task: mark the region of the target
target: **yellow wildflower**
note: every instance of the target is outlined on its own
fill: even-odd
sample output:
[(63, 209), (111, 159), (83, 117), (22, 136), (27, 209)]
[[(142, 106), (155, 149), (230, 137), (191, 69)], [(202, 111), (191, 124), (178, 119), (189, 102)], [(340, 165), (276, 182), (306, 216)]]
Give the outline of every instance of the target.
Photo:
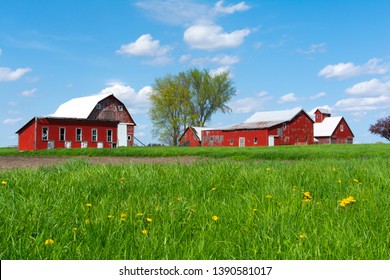
[(352, 180), (356, 183), (358, 183), (360, 182), (356, 179), (354, 179)]
[(210, 190), (215, 191), (217, 189), (214, 187)]
[(139, 212), (135, 215), (139, 217), (143, 216), (143, 213)]
[(272, 195), (266, 195), (265, 197), (269, 199), (273, 198), (272, 197)]
[(344, 207), (351, 204), (352, 203), (356, 202), (356, 199), (354, 197), (350, 196), (348, 197), (338, 201), (340, 206), (343, 207)]
[(341, 179), (340, 180), (339, 178), (338, 183), (341, 184)]
[(85, 222), (85, 224), (90, 224), (91, 222), (91, 220), (90, 219), (86, 219)]
[(213, 217), (212, 215), (212, 219), (215, 221), (218, 221), (219, 219), (219, 217), (215, 215)]
[(48, 245), (51, 246), (54, 244), (54, 240), (52, 239), (48, 239), (45, 241), (45, 245), (48, 246)]
[(87, 203), (85, 204), (87, 207), (91, 207), (93, 205), (91, 203)]
[(143, 235), (147, 235), (148, 234), (148, 230), (145, 229), (141, 231)]
[(253, 212), (256, 212), (257, 210), (257, 208), (253, 208)]
[(306, 238), (306, 234), (302, 233), (304, 234), (300, 234), (299, 237), (301, 239), (305, 239)]
[(150, 223), (151, 221), (152, 223), (152, 218), (148, 218), (150, 217), (146, 218), (146, 221)]
[(4, 179), (1, 183), (2, 185), (6, 185), (7, 183)]
[(270, 171), (272, 169), (268, 167), (267, 169), (266, 167), (266, 171)]
[(108, 215), (107, 218), (111, 219), (112, 217), (113, 219), (113, 215)]
[(337, 171), (336, 168), (332, 168), (332, 171), (335, 172)]
[(125, 213), (121, 213), (120, 217), (121, 215), (121, 218), (125, 218), (127, 215)]
[(74, 229), (73, 227), (73, 231), (75, 231), (75, 232), (79, 229), (75, 227)]

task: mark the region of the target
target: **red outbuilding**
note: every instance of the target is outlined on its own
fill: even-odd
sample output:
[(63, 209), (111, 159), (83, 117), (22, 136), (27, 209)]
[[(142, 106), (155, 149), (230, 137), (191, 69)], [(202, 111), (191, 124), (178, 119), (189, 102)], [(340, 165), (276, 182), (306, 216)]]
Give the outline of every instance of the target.
[(313, 119), (301, 108), (294, 108), (294, 109), (278, 111), (258, 112), (253, 115), (244, 122), (240, 124), (217, 129), (202, 130), (202, 146), (237, 146), (241, 147), (248, 146), (267, 146), (290, 145), (305, 145), (314, 143), (313, 130)]
[(201, 146), (202, 140), (202, 131), (205, 130), (209, 129), (211, 128), (199, 127), (188, 127), (184, 132), (180, 138), (179, 137), (179, 142), (181, 146), (185, 146), (196, 147)]
[(331, 114), (327, 110), (323, 109), (317, 109), (314, 114), (315, 116), (314, 133), (315, 143), (320, 144), (352, 144), (353, 142), (354, 135), (352, 131), (344, 118), (340, 116), (338, 117), (331, 117)]
[(101, 148), (112, 148), (120, 146), (132, 146), (134, 143), (134, 126), (136, 125), (127, 109), (123, 103), (111, 94), (109, 95), (97, 95), (73, 99), (59, 106), (55, 113), (51, 116), (39, 117), (34, 117), (16, 132), (18, 135), (18, 144), (19, 150), (36, 150), (60, 148), (84, 148), (88, 147)]

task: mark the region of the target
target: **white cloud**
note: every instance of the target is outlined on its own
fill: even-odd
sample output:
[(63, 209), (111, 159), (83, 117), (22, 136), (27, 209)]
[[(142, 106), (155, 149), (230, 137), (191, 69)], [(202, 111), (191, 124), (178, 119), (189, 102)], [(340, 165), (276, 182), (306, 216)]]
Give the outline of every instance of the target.
[(24, 119), (22, 118), (6, 118), (8, 119), (4, 119), (2, 122), (2, 123), (8, 125), (12, 125), (20, 122)]
[(112, 84), (108, 87), (101, 90), (98, 94), (106, 94), (111, 93), (125, 104), (130, 113), (130, 114), (134, 114), (143, 113), (147, 112), (149, 107), (149, 97), (153, 89), (149, 86), (146, 86), (139, 91), (137, 93), (132, 87), (121, 84), (117, 84)]
[(298, 99), (295, 95), (294, 93), (288, 93), (288, 94), (281, 96), (278, 101), (279, 104), (290, 103), (299, 101), (298, 100)]
[(230, 68), (227, 64), (226, 66), (222, 66), (217, 68), (218, 69), (213, 69), (210, 71), (210, 75), (213, 77), (215, 77), (217, 75), (221, 74), (225, 72), (229, 72), (229, 78), (233, 78), (233, 76)]
[(239, 57), (231, 55), (216, 55), (218, 56), (208, 57), (204, 57), (192, 59), (191, 62), (192, 64), (197, 65), (203, 66), (205, 64), (210, 63), (227, 66), (228, 65), (232, 65), (237, 63), (240, 61)]
[(269, 96), (267, 92), (263, 91), (257, 94), (256, 93), (256, 97), (251, 97), (239, 99), (233, 102), (228, 105), (232, 109), (234, 113), (248, 113), (257, 111), (263, 107), (267, 102), (273, 98), (272, 96)]
[(323, 106), (318, 106), (314, 108), (308, 112), (307, 112), (309, 116), (311, 116), (314, 120), (314, 114), (316, 110), (322, 108), (320, 109), (324, 109), (328, 111), (328, 112), (332, 112), (333, 110), (331, 106), (327, 105), (321, 105)]
[(347, 93), (353, 95), (364, 95), (362, 94), (373, 96), (381, 95), (385, 94), (390, 95), (390, 81), (384, 82), (381, 81), (375, 78), (368, 81), (358, 83), (349, 88), (345, 89)]
[(229, 48), (237, 47), (243, 43), (245, 37), (249, 35), (250, 31), (249, 29), (243, 29), (234, 31), (230, 33), (224, 32), (222, 27), (217, 25), (211, 24), (200, 24), (189, 27), (184, 33), (184, 40), (190, 47), (195, 49), (210, 50), (210, 51), (215, 50)]
[(390, 96), (381, 95), (383, 96), (373, 97), (355, 98), (351, 98), (343, 99), (337, 102), (336, 103), (334, 107), (341, 111), (361, 111), (380, 110), (389, 109), (390, 107)]
[(29, 72), (33, 70), (29, 68), (18, 68), (15, 70), (9, 69), (11, 68), (0, 67), (0, 82), (14, 81), (19, 79), (24, 75)]
[(325, 53), (326, 51), (326, 44), (324, 43), (321, 43), (317, 44), (311, 44), (308, 49), (298, 49), (297, 51), (300, 53), (304, 54), (308, 54)]
[(381, 63), (383, 59), (376, 58), (372, 58), (366, 63), (362, 65), (356, 65), (350, 62), (348, 63), (340, 63), (333, 65), (328, 65), (321, 70), (318, 74), (318, 76), (322, 76), (326, 78), (333, 78), (344, 79), (360, 75), (369, 74), (380, 74), (382, 75), (390, 72), (390, 63)]
[(154, 40), (150, 34), (144, 34), (139, 37), (136, 41), (125, 45), (121, 45), (121, 48), (115, 52), (121, 55), (132, 56), (143, 56), (153, 57), (155, 58), (148, 63), (157, 64), (167, 64), (172, 60), (167, 56), (171, 49), (169, 46), (160, 46), (159, 40)]
[(320, 92), (314, 95), (309, 97), (310, 100), (315, 100), (320, 98), (326, 96), (326, 93), (324, 92)]
[(25, 97), (30, 97), (35, 96), (35, 94), (37, 90), (38, 89), (34, 88), (30, 90), (25, 90), (19, 94), (22, 96)]
[(184, 63), (190, 60), (191, 59), (191, 55), (189, 54), (185, 54), (187, 55), (182, 55), (179, 59), (180, 62), (183, 63)]
[(232, 14), (236, 12), (246, 11), (246, 10), (250, 9), (250, 5), (249, 7), (244, 1), (234, 5), (224, 6), (223, 5), (224, 1), (222, 0), (220, 1), (219, 1), (215, 4), (214, 9), (216, 12), (224, 14)]
[(136, 6), (146, 11), (150, 17), (158, 21), (174, 25), (189, 25), (199, 21), (204, 22), (210, 22), (211, 15), (210, 12), (210, 7), (206, 4), (202, 4), (187, 0), (178, 1), (176, 0), (149, 0), (145, 1), (137, 1)]

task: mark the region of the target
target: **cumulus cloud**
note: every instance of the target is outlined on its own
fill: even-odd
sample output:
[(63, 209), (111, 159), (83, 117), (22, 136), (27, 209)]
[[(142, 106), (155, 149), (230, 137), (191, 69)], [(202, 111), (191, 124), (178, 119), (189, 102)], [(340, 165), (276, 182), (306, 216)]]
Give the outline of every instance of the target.
[(18, 68), (15, 70), (13, 70), (9, 68), (4, 67), (0, 67), (0, 82), (14, 81), (19, 79), (24, 75), (29, 72), (33, 70), (29, 68)]
[(160, 46), (159, 40), (154, 40), (150, 34), (144, 34), (139, 37), (136, 41), (128, 44), (122, 45), (120, 49), (116, 51), (118, 54), (128, 56), (142, 56), (153, 57), (154, 59), (148, 62), (155, 64), (165, 64), (170, 62), (170, 58), (167, 56), (171, 49), (169, 46)]
[(191, 48), (211, 51), (221, 49), (237, 47), (243, 43), (245, 37), (249, 35), (250, 31), (249, 29), (243, 29), (234, 31), (230, 33), (226, 33), (221, 26), (213, 24), (199, 24), (189, 27), (184, 33), (184, 40)]
[(378, 79), (375, 78), (368, 81), (361, 82), (356, 84), (351, 87), (346, 89), (346, 93), (353, 95), (369, 95), (374, 96), (381, 95), (385, 94), (390, 95), (390, 81), (384, 82), (383, 82)]
[(116, 84), (110, 83), (109, 86), (101, 90), (98, 94), (112, 94), (124, 103), (131, 114), (144, 113), (148, 111), (149, 105), (149, 97), (152, 91), (152, 87), (148, 86), (143, 87), (140, 91), (136, 92), (131, 86), (125, 85), (120, 83)]
[(340, 63), (332, 65), (328, 65), (321, 70), (317, 75), (327, 78), (333, 78), (344, 79), (360, 75), (369, 74), (380, 74), (382, 75), (390, 72), (390, 63), (382, 63), (383, 60), (378, 58), (372, 58), (366, 63), (362, 65), (356, 65), (352, 62), (346, 63)]
[(236, 12), (246, 11), (246, 10), (250, 9), (250, 5), (249, 7), (244, 1), (234, 5), (223, 6), (224, 1), (222, 0), (216, 3), (214, 7), (214, 11), (218, 13), (227, 14), (232, 14)]
[(290, 103), (299, 101), (298, 100), (298, 99), (295, 95), (294, 93), (288, 93), (288, 94), (281, 96), (278, 101), (279, 104)]
[(263, 107), (267, 102), (273, 98), (273, 97), (268, 94), (267, 92), (263, 91), (259, 93), (254, 97), (251, 97), (239, 99), (229, 104), (229, 107), (233, 109), (231, 110), (235, 113), (248, 113), (257, 111)]
[(373, 97), (355, 98), (351, 98), (343, 99), (337, 102), (336, 103), (334, 107), (341, 111), (361, 111), (380, 110), (389, 109), (390, 107), (390, 96), (381, 95), (383, 96)]

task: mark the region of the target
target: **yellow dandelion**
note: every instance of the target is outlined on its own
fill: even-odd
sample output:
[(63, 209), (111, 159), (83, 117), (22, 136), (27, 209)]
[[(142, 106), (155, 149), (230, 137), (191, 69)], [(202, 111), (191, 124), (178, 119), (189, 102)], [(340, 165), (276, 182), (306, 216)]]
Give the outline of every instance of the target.
[(91, 207), (93, 205), (90, 203), (84, 204), (88, 207)]
[(356, 179), (353, 179), (353, 182), (358, 183), (360, 182)]
[(338, 182), (340, 185), (342, 181), (341, 180), (340, 178), (337, 182)]
[(144, 235), (147, 235), (148, 234), (148, 230), (145, 229), (140, 232)]
[(210, 190), (215, 191), (217, 189), (214, 187)]
[(49, 239), (45, 240), (45, 245), (48, 246), (52, 246), (54, 244), (54, 240), (52, 239)]
[(4, 179), (1, 183), (2, 185), (6, 185), (7, 183)]
[(305, 199), (309, 199), (309, 201), (312, 197), (310, 193), (311, 192), (303, 192), (303, 195)]
[(217, 221), (219, 220), (219, 217), (215, 215), (213, 217), (212, 215), (212, 220)]
[(181, 197), (177, 197), (176, 200), (178, 201), (182, 201), (184, 199)]
[(267, 169), (266, 167), (266, 171), (270, 171), (272, 169), (268, 167)]
[(121, 213), (120, 217), (121, 215), (121, 218), (125, 218), (127, 215), (125, 213)]
[(342, 199), (338, 201), (340, 206), (342, 207), (346, 207), (346, 206), (351, 204), (357, 201), (356, 200), (354, 197), (350, 196), (349, 197)]
[(113, 215), (108, 215), (107, 218), (112, 219), (113, 217)]
[(150, 223), (152, 222), (152, 218), (148, 218), (150, 217), (146, 218), (146, 221)]
[(139, 212), (135, 214), (137, 215), (136, 216), (140, 217), (143, 216), (143, 213)]
[(257, 210), (257, 208), (253, 208), (253, 212), (256, 212)]
[(75, 232), (79, 229), (76, 227), (72, 229), (74, 230), (72, 231), (76, 231)]
[(269, 199), (273, 198), (272, 197), (272, 195), (266, 195), (265, 197)]
[(121, 218), (120, 221), (122, 222), (126, 221), (126, 218)]
[(300, 234), (299, 237), (301, 239), (305, 239), (306, 238), (306, 234), (302, 233), (304, 234)]
[(91, 222), (91, 220), (90, 219), (86, 219), (85, 222), (85, 224), (90, 224)]
[(336, 168), (332, 168), (332, 171), (335, 172), (337, 171)]

